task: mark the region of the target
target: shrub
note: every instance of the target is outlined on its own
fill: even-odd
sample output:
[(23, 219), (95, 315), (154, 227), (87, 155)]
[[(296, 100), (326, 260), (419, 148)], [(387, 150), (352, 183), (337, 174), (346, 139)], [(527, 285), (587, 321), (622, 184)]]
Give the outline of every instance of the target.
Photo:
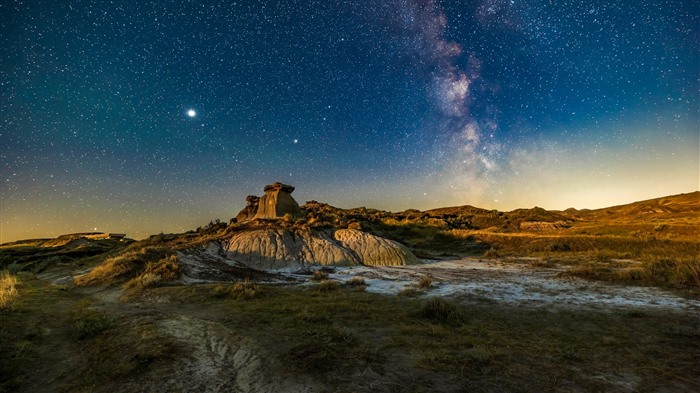
[(258, 288), (256, 284), (247, 279), (244, 281), (235, 283), (231, 288), (231, 292), (234, 297), (240, 300), (243, 299), (249, 299), (255, 297), (259, 292)]
[(412, 286), (406, 286), (405, 288), (398, 292), (398, 295), (409, 297), (414, 297), (419, 295), (420, 293), (416, 287)]
[(546, 246), (546, 251), (553, 252), (571, 251), (569, 250), (571, 249), (568, 244), (559, 242), (553, 242), (555, 243), (551, 243)]
[(219, 298), (230, 297), (240, 300), (250, 299), (256, 297), (260, 292), (259, 287), (253, 282), (246, 280), (230, 285), (217, 285), (212, 290), (212, 296)]
[(143, 289), (154, 286), (162, 280), (162, 276), (152, 273), (143, 273), (143, 274), (127, 282), (124, 286), (125, 289)]
[(431, 288), (433, 283), (432, 278), (427, 275), (422, 277), (417, 286), (421, 289), (426, 290)]
[(327, 280), (329, 276), (327, 275), (329, 274), (323, 271), (317, 270), (318, 271), (314, 271), (313, 276), (312, 274), (311, 280), (316, 281), (320, 281)]
[(426, 302), (421, 311), (422, 317), (437, 322), (449, 324), (459, 324), (463, 318), (462, 314), (456, 305), (440, 298), (434, 298)]
[(0, 309), (10, 305), (16, 298), (18, 294), (17, 286), (18, 282), (17, 278), (13, 275), (6, 271), (0, 274)]
[(354, 287), (365, 286), (367, 285), (365, 281), (362, 277), (355, 276), (355, 277), (350, 278), (347, 282), (348, 285)]
[(337, 289), (338, 285), (339, 284), (335, 281), (326, 279), (321, 281), (318, 286), (318, 290), (323, 292), (326, 291), (333, 291)]

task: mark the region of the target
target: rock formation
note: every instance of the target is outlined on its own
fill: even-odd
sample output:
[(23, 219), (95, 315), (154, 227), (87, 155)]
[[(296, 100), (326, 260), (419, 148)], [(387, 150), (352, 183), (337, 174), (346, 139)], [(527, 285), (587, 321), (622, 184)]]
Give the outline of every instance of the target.
[(288, 214), (293, 218), (298, 218), (302, 216), (301, 210), (298, 204), (291, 195), (295, 187), (277, 182), (264, 187), (265, 194), (260, 198), (257, 211), (254, 217), (256, 219), (270, 219), (281, 218)]
[(344, 266), (361, 264), (366, 265), (382, 265), (399, 266), (416, 263), (417, 259), (409, 249), (399, 243), (353, 229), (323, 230), (306, 229), (294, 231), (283, 229), (261, 229), (236, 233), (224, 243), (227, 258), (235, 260), (251, 267), (260, 269), (295, 268), (311, 264)]
[(260, 198), (253, 195), (249, 195), (246, 199), (246, 203), (247, 203), (246, 207), (241, 210), (236, 217), (236, 222), (240, 222), (250, 220), (254, 218), (257, 212), (259, 204)]

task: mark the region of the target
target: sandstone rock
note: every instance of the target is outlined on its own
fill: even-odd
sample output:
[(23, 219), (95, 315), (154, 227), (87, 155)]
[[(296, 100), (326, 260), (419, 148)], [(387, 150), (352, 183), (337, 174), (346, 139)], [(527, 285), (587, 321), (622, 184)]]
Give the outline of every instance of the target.
[(264, 188), (265, 195), (260, 198), (257, 211), (254, 218), (269, 219), (283, 218), (287, 213), (293, 218), (299, 218), (303, 215), (298, 204), (291, 195), (295, 187), (277, 182)]
[(341, 229), (334, 232), (334, 238), (338, 241), (345, 247), (352, 250), (359, 258), (362, 264), (376, 266), (402, 266), (408, 264), (413, 264), (418, 261), (414, 254), (407, 248), (399, 243), (388, 239), (383, 238), (364, 232), (352, 229)]
[(558, 230), (567, 228), (571, 227), (571, 224), (565, 221), (545, 222), (537, 221), (526, 221), (520, 223), (519, 227), (523, 230), (538, 231), (547, 231)]
[(255, 217), (258, 209), (260, 198), (253, 195), (249, 195), (246, 199), (246, 207), (240, 211), (236, 217), (236, 222), (241, 222), (251, 220)]
[(261, 229), (236, 233), (224, 244), (227, 254), (227, 258), (235, 260), (251, 267), (264, 269), (287, 268), (297, 268), (314, 264), (343, 266), (360, 264), (371, 265), (385, 265), (396, 266), (417, 263), (417, 258), (403, 245), (371, 234), (351, 229), (331, 230), (317, 230), (305, 229), (294, 231), (283, 229)]

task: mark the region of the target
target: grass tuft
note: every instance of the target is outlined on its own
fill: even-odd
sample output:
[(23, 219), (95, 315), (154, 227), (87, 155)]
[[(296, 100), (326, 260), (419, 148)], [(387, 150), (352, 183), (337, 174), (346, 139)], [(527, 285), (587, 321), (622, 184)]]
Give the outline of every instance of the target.
[(338, 288), (338, 284), (336, 281), (332, 280), (324, 280), (320, 282), (318, 286), (318, 290), (322, 292), (330, 291), (334, 291)]
[(423, 289), (421, 290), (426, 290), (431, 288), (433, 284), (433, 282), (432, 278), (428, 275), (422, 277), (418, 284), (418, 288)]
[(80, 286), (84, 286), (112, 284), (119, 282), (123, 282), (140, 274), (146, 272), (157, 274), (163, 278), (173, 274), (177, 275), (176, 261), (176, 256), (167, 256), (168, 252), (161, 247), (141, 247), (109, 258), (86, 274), (75, 278), (76, 285)]
[(327, 273), (323, 271), (317, 270), (318, 271), (314, 271), (312, 276), (310, 280), (317, 281), (321, 282), (319, 281), (327, 280), (329, 276), (328, 273)]
[(259, 295), (261, 291), (257, 284), (246, 279), (247, 280), (230, 285), (218, 285), (212, 288), (212, 296), (218, 298), (231, 297), (240, 300), (245, 300), (254, 298)]
[(87, 300), (82, 300), (75, 305), (71, 317), (74, 337), (78, 340), (82, 340), (94, 337), (100, 334), (114, 325), (115, 319), (106, 314), (95, 311), (90, 308), (90, 302)]
[(426, 319), (437, 322), (453, 325), (457, 325), (461, 323), (463, 319), (463, 315), (456, 305), (441, 298), (436, 297), (427, 301), (421, 310), (421, 316)]
[(348, 285), (352, 287), (360, 287), (365, 286), (367, 285), (363, 277), (361, 277), (356, 276), (351, 278), (347, 281), (347, 285)]

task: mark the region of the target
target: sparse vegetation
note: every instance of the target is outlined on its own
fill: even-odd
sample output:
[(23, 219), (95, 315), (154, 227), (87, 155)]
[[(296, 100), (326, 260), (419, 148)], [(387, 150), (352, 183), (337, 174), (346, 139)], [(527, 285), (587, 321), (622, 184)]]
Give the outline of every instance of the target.
[(312, 275), (311, 280), (315, 281), (319, 281), (327, 280), (329, 276), (328, 273), (325, 272), (320, 270), (315, 270)]
[(17, 296), (18, 292), (17, 288), (18, 282), (17, 277), (7, 271), (5, 271), (0, 273), (0, 309), (5, 307), (9, 307), (13, 303)]
[(212, 290), (212, 295), (217, 298), (231, 297), (240, 300), (252, 299), (260, 294), (260, 289), (258, 285), (247, 279), (246, 280), (232, 284), (224, 284), (216, 285)]
[[(171, 259), (169, 254), (173, 252), (160, 247), (155, 247), (147, 246), (145, 247), (135, 247), (124, 252), (118, 255), (107, 259), (101, 264), (92, 269), (89, 273), (75, 278), (76, 285), (83, 286), (103, 285), (112, 284), (123, 282), (135, 277), (143, 273), (149, 273), (160, 276), (161, 279), (167, 276), (177, 275), (176, 260)], [(151, 269), (146, 272), (145, 269)]]
[(326, 279), (319, 282), (318, 286), (317, 286), (319, 291), (323, 292), (334, 291), (338, 289), (338, 285), (337, 281), (331, 280)]
[(74, 331), (73, 334), (76, 339), (81, 340), (96, 336), (114, 325), (114, 319), (110, 316), (104, 313), (91, 309), (91, 302), (85, 299), (77, 303), (72, 313), (71, 319)]
[(418, 288), (424, 290), (430, 289), (433, 285), (433, 281), (431, 277), (428, 275), (426, 275), (422, 277), (418, 283)]
[(592, 279), (638, 285), (651, 285), (698, 291), (700, 287), (700, 260), (696, 259), (680, 260), (661, 258), (654, 260), (640, 263), (614, 262), (608, 259), (599, 259), (595, 262), (591, 262), (580, 264), (571, 268), (566, 274)]
[(367, 285), (364, 279), (364, 278), (358, 276), (354, 276), (347, 281), (347, 285), (351, 286), (352, 287), (360, 287), (365, 286)]
[(455, 325), (461, 323), (463, 319), (463, 316), (458, 307), (454, 304), (439, 297), (435, 297), (426, 302), (421, 311), (422, 317), (432, 321)]

